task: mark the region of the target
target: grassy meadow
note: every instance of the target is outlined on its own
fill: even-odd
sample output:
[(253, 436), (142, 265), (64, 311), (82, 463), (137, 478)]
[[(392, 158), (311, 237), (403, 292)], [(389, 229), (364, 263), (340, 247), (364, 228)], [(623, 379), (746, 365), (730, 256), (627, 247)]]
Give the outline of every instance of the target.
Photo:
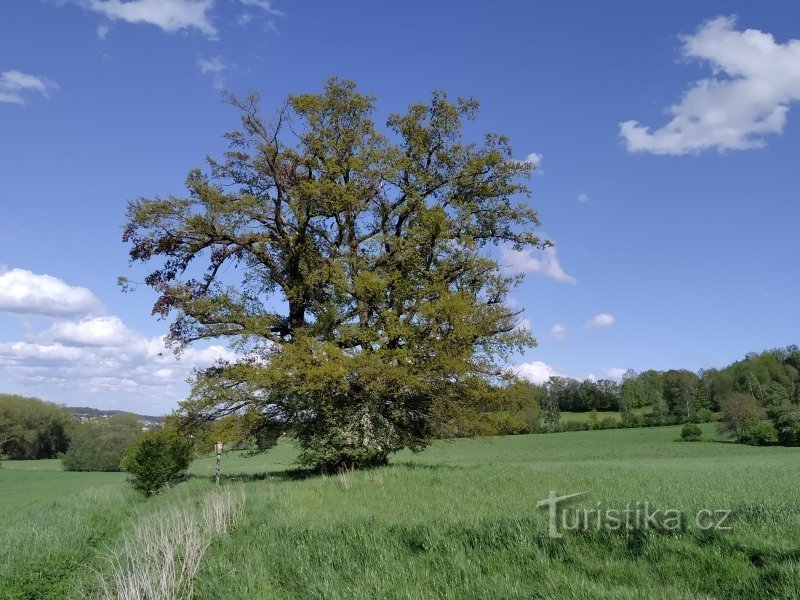
[[(613, 599), (800, 599), (800, 448), (739, 446), (719, 440), (695, 443), (676, 442), (681, 427), (593, 431), (440, 442), (421, 454), (400, 453), (387, 468), (323, 477), (305, 477), (292, 470), (294, 451), (288, 442), (257, 458), (227, 452), (223, 458), (223, 487), (245, 496), (244, 512), (233, 528), (211, 540), (194, 579), (194, 597), (201, 599), (401, 599), (468, 598)], [(137, 524), (173, 507), (190, 511), (212, 487), (213, 456), (195, 460), (188, 480), (148, 501), (130, 489), (123, 474), (63, 473), (56, 461), (4, 462), (0, 471), (0, 596), (4, 598), (84, 598), (97, 596), (96, 575), (109, 570), (108, 557), (120, 548)], [(648, 502), (652, 508), (679, 510), (686, 518), (680, 532), (650, 529), (566, 531), (562, 540), (548, 537), (548, 513), (536, 505), (552, 491), (589, 494), (569, 504), (567, 510), (635, 506)], [(704, 531), (693, 527), (695, 514), (702, 510), (731, 509), (730, 531)], [(705, 437), (714, 440), (714, 425), (703, 425)]]

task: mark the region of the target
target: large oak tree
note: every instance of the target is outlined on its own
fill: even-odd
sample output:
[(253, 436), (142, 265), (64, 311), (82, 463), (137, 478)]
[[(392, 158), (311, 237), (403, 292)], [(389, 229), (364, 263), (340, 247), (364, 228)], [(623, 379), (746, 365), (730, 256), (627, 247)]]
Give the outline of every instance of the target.
[(266, 446), (282, 433), (292, 434), (301, 446), (301, 463), (322, 468), (379, 464), (399, 448), (420, 449), (479, 404), (509, 353), (534, 344), (531, 334), (518, 326), (519, 314), (507, 304), (507, 295), (520, 278), (504, 275), (490, 247), (503, 243), (520, 250), (546, 246), (533, 232), (539, 220), (525, 202), (532, 165), (514, 159), (507, 137), (489, 133), (478, 144), (463, 141), (462, 121), (473, 118), (478, 105), (473, 99), (450, 102), (444, 93), (434, 93), (429, 103), (412, 103), (404, 114), (390, 114), (382, 134), (373, 121), (376, 98), (361, 94), (352, 82), (332, 79), (321, 94), (291, 95), (270, 120), (260, 115), (258, 95), (229, 100), (241, 112), (241, 129), (227, 134), (231, 149), (219, 160), (208, 158), (208, 168), (188, 174), (186, 197), (139, 199), (129, 204), (124, 235), (132, 259), (153, 265), (146, 281), (158, 294), (153, 313), (172, 320), (169, 337), (178, 349), (199, 340), (228, 338), (241, 355), (240, 361), (219, 364), (196, 375), (192, 395), (180, 408), (183, 423), (197, 425), (237, 412), (252, 432)]

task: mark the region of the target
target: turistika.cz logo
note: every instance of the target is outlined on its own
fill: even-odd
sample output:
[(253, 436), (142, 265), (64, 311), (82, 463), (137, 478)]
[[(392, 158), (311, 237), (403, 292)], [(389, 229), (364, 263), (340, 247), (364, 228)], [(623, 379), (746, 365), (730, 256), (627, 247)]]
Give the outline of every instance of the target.
[(675, 532), (688, 531), (694, 529), (706, 531), (731, 531), (730, 520), (732, 511), (727, 509), (702, 509), (691, 515), (677, 509), (655, 509), (647, 502), (642, 503), (626, 504), (624, 508), (608, 508), (598, 502), (594, 508), (577, 508), (570, 510), (562, 505), (572, 500), (586, 496), (589, 492), (583, 492), (559, 496), (557, 491), (550, 491), (548, 498), (537, 503), (537, 508), (547, 508), (549, 515), (548, 531), (551, 538), (564, 538), (564, 532), (581, 531), (630, 531), (651, 529), (660, 531)]

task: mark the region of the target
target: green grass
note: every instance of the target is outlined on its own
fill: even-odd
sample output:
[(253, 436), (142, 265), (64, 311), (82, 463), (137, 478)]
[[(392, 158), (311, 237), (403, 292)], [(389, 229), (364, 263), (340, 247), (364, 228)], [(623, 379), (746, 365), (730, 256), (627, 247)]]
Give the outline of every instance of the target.
[[(563, 411), (560, 414), (560, 422), (576, 422), (587, 423), (592, 411), (573, 412)], [(622, 415), (619, 411), (597, 411), (598, 419), (601, 421), (606, 418), (612, 418), (618, 421), (621, 421)], [(650, 406), (645, 406), (632, 409), (631, 413), (639, 416), (651, 413), (652, 409)]]
[[(208, 550), (196, 582), (197, 599), (297, 598), (354, 599), (522, 598), (559, 599), (800, 599), (800, 448), (755, 448), (720, 442), (678, 443), (680, 427), (563, 433), (440, 442), (421, 454), (400, 453), (387, 468), (336, 476), (292, 479), (293, 446), (283, 442), (269, 454), (251, 458), (229, 452), (222, 457), (224, 484), (246, 492), (246, 514), (231, 533), (216, 539)], [(78, 598), (95, 568), (102, 570), (104, 552), (119, 546), (132, 525), (159, 508), (193, 501), (209, 488), (215, 459), (208, 455), (192, 464), (193, 479), (146, 503), (122, 482), (103, 479), (117, 474), (100, 475), (90, 503), (83, 492), (72, 491), (57, 499), (43, 500), (46, 484), (27, 481), (41, 502), (12, 526), (0, 504), (0, 533), (34, 566), (0, 550), (0, 589), (34, 590), (38, 595), (0, 593), (1, 598)], [(536, 506), (552, 489), (561, 493), (590, 492), (569, 508), (621, 508), (641, 502), (693, 516), (700, 509), (733, 509), (730, 532), (637, 530), (628, 532), (568, 532), (561, 540), (547, 537), (547, 514)], [(68, 488), (58, 477), (83, 474), (23, 470), (6, 462), (0, 472), (0, 489), (5, 493), (8, 475), (34, 474)], [(31, 570), (50, 584), (25, 588), (17, 578)], [(30, 546), (47, 543), (61, 550), (38, 561)], [(706, 438), (715, 438), (713, 424), (701, 425)], [(48, 532), (37, 539), (32, 532), (42, 528)]]

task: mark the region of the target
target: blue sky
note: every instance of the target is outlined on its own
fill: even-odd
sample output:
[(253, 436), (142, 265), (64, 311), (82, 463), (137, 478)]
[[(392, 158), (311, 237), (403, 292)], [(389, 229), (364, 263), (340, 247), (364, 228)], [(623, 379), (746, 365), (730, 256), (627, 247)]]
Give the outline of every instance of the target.
[(3, 0), (0, 13), (0, 391), (34, 395), (56, 402), (159, 413), (170, 410), (186, 393), (187, 372), (229, 352), (223, 344), (187, 349), (179, 363), (159, 345), (167, 325), (148, 315), (153, 297), (146, 289), (123, 295), (115, 284), (118, 275), (131, 275), (120, 233), (128, 199), (182, 193), (186, 172), (226, 148), (221, 134), (237, 126), (237, 113), (221, 102), (221, 90), (261, 92), (268, 113), (288, 94), (320, 90), (327, 77), (353, 78), (363, 91), (378, 95), (381, 116), (428, 97), (433, 89), (480, 99), (481, 109), (468, 134), (496, 131), (509, 135), (518, 158), (539, 161), (530, 204), (539, 210), (543, 234), (557, 242), (555, 250), (541, 255), (502, 255), (506, 267), (530, 273), (514, 295), (540, 345), (515, 361), (521, 374), (539, 382), (551, 374), (600, 378), (634, 370), (720, 367), (750, 352), (800, 341), (796, 306), (800, 294), (796, 242), (800, 212), (797, 158), (800, 152), (800, 6), (797, 2), (557, 3), (414, 2), (302, 2), (247, 0)]

